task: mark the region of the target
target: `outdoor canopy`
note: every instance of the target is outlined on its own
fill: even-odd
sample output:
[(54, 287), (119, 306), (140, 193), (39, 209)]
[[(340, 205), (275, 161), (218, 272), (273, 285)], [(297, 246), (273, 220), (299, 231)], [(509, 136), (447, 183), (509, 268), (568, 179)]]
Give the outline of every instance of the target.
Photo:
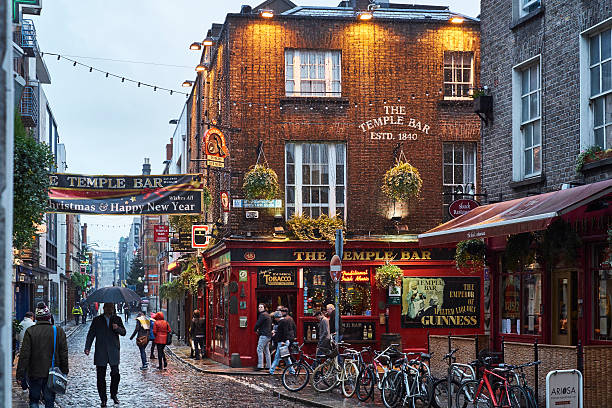
[(463, 215), (417, 236), (420, 246), (429, 246), (453, 243), (468, 239), (485, 238), (542, 230), (548, 227), (554, 218), (563, 215), (612, 193), (612, 180), (607, 180), (573, 188), (491, 204), (484, 206), (478, 207)]

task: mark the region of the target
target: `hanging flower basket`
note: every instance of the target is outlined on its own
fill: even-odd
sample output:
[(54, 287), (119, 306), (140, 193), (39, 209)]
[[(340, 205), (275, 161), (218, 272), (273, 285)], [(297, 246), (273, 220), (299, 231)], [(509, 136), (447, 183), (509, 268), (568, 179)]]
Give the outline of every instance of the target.
[(275, 171), (265, 165), (257, 164), (245, 174), (243, 184), (243, 189), (245, 193), (245, 197), (250, 200), (257, 199), (262, 199), (269, 200), (277, 198), (279, 195), (280, 190), (278, 181), (278, 177)]
[(467, 267), (479, 268), (484, 266), (485, 262), (486, 247), (484, 241), (477, 239), (472, 239), (470, 240), (461, 241), (457, 244), (455, 257), (456, 267), (459, 269)]
[(383, 179), (382, 191), (390, 198), (397, 201), (406, 201), (418, 197), (422, 186), (422, 180), (418, 170), (409, 163), (400, 161), (393, 167), (386, 172)]
[(324, 214), (315, 219), (307, 216), (303, 216), (294, 214), (287, 222), (288, 229), (291, 235), (300, 240), (326, 240), (333, 244), (335, 241), (335, 230), (340, 229), (345, 230), (344, 221), (338, 217), (330, 217)]
[(385, 289), (391, 286), (400, 286), (403, 274), (402, 270), (398, 266), (387, 263), (375, 269), (375, 274), (376, 286), (381, 289)]

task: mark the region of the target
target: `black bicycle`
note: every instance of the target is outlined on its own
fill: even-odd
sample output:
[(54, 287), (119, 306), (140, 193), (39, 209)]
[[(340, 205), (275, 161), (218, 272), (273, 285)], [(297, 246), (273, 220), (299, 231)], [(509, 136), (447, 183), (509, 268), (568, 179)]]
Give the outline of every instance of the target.
[(296, 392), (301, 390), (308, 384), (311, 375), (318, 363), (317, 357), (312, 357), (304, 353), (302, 349), (305, 344), (297, 345), (295, 343), (291, 346), (295, 347), (294, 351), (296, 351), (297, 356), (295, 359), (292, 352), (292, 359), (293, 363), (286, 366), (282, 374), (282, 385), (289, 391)]

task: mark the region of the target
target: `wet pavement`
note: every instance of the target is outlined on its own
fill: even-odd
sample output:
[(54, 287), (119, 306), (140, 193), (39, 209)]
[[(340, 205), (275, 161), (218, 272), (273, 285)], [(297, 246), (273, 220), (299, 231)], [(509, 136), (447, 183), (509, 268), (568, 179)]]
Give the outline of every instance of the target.
[[(270, 386), (261, 386), (261, 378), (199, 373), (172, 356), (168, 358), (168, 368), (160, 372), (155, 367), (145, 371), (138, 369), (141, 365), (140, 354), (134, 340), (130, 341), (129, 337), (136, 326), (133, 318), (126, 326), (127, 335), (121, 338), (121, 363), (119, 367), (121, 378), (118, 397), (121, 403), (120, 407), (156, 408), (191, 407), (302, 407), (307, 406), (297, 402), (282, 400), (276, 396)], [(79, 328), (68, 340), (70, 373), (67, 394), (57, 396), (56, 406), (61, 408), (74, 407), (84, 408), (100, 406), (96, 385), (96, 372), (93, 363), (94, 349), (87, 357), (83, 352), (89, 321), (86, 327)], [(13, 407), (26, 407), (27, 392), (23, 393), (17, 385), (13, 382)], [(110, 368), (107, 372), (107, 387), (110, 387)], [(153, 360), (152, 367), (156, 366), (158, 360)], [(109, 407), (115, 406), (109, 398)]]

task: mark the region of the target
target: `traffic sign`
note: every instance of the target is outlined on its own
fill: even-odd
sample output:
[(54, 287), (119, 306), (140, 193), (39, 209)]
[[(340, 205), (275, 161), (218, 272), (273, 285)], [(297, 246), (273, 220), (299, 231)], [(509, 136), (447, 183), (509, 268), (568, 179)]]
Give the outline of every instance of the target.
[(208, 246), (210, 238), (211, 227), (208, 225), (192, 225), (192, 248), (200, 248), (204, 249)]
[(340, 257), (338, 255), (334, 255), (331, 259), (330, 264), (330, 275), (332, 279), (334, 282), (338, 282), (340, 277), (342, 268), (341, 263)]

